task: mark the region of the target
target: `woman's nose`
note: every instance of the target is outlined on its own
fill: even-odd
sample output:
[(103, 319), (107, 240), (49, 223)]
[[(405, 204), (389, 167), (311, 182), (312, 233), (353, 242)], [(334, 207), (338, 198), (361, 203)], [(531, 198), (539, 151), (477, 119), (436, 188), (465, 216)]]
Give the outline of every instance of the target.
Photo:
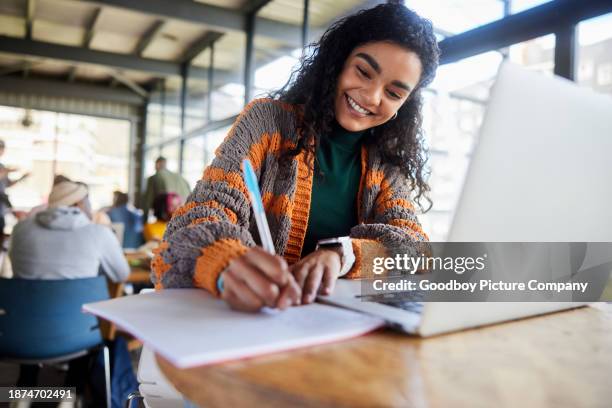
[(364, 104), (368, 104), (364, 108), (373, 107), (377, 107), (380, 103), (383, 94), (383, 90), (381, 87), (373, 86), (364, 90), (362, 94), (362, 99)]

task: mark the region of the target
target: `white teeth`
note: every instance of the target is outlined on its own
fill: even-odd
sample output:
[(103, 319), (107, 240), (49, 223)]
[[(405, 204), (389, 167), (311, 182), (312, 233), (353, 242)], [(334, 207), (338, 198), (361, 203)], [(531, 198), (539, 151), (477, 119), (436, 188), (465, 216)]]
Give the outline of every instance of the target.
[(347, 95), (347, 99), (352, 108), (356, 110), (356, 111), (365, 115), (370, 114), (370, 112), (369, 111), (364, 109), (357, 104), (351, 97)]

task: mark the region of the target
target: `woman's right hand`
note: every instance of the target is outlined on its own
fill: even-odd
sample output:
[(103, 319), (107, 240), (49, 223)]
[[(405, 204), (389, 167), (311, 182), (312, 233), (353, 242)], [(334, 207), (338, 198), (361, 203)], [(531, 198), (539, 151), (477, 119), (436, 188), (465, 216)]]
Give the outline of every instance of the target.
[(243, 255), (232, 260), (223, 273), (223, 288), (222, 297), (233, 309), (251, 312), (255, 312), (266, 306), (283, 310), (290, 306), (300, 304), (301, 296), (301, 290), (290, 272), (286, 261), (280, 256), (270, 254), (260, 247), (252, 247)]

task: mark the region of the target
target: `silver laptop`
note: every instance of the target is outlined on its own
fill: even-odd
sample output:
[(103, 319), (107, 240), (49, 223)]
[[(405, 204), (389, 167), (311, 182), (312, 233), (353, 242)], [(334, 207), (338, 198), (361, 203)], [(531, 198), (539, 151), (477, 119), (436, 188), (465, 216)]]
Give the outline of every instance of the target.
[[(508, 63), (503, 63), (494, 86), (478, 142), (473, 155), (448, 238), (448, 242), (612, 242), (612, 217), (609, 210), (612, 199), (612, 156), (612, 98), (591, 91), (559, 77), (551, 78)], [(361, 311), (383, 317), (390, 325), (408, 333), (427, 336), (577, 307), (585, 303), (557, 302), (490, 302), (486, 304), (475, 302), (366, 302), (360, 300), (361, 285), (359, 281), (340, 280), (332, 296), (318, 297), (321, 301)]]

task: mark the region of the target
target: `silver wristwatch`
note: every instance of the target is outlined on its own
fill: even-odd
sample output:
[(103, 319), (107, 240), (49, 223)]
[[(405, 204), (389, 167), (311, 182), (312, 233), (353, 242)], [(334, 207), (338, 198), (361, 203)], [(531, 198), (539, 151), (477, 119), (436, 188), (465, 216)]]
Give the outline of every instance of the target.
[(317, 243), (315, 250), (322, 248), (328, 247), (341, 248), (341, 268), (339, 276), (344, 276), (351, 269), (355, 262), (355, 256), (353, 250), (351, 239), (349, 236), (342, 236), (344, 237), (331, 238), (319, 240)]

